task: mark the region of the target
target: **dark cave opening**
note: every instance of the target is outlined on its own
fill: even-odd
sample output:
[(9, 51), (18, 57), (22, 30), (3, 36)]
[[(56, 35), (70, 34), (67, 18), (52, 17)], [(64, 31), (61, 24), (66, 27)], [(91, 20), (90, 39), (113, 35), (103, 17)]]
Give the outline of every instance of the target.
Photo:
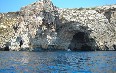
[(84, 51), (92, 51), (92, 47), (86, 44), (85, 44), (81, 46), (81, 50)]
[(19, 47), (20, 45), (20, 49), (23, 44), (23, 41), (21, 39), (20, 43)]
[(92, 51), (91, 42), (88, 34), (84, 32), (79, 32), (74, 35), (72, 40), (71, 41), (70, 46), (69, 44), (69, 49), (71, 49), (73, 51)]
[(6, 45), (4, 48), (4, 51), (9, 51), (9, 46)]
[(76, 33), (73, 37), (74, 40), (73, 41), (78, 43), (81, 42), (79, 43), (84, 43), (85, 41), (85, 33), (83, 32), (80, 32)]

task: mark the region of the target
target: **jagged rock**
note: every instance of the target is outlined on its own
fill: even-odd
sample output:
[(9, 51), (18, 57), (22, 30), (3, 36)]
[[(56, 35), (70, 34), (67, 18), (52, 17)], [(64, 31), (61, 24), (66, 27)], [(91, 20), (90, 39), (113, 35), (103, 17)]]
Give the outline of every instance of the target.
[[(26, 50), (31, 51), (36, 50), (40, 48), (46, 49), (51, 48), (57, 49), (61, 49), (82, 50), (113, 50), (116, 48), (112, 45), (116, 45), (116, 5), (103, 6), (94, 8), (82, 8), (76, 9), (78, 8), (72, 9), (62, 9), (58, 8), (55, 6), (53, 4), (50, 0), (41, 0), (34, 3), (21, 8), (21, 10), (17, 12), (1, 13), (0, 14), (0, 45), (2, 49), (7, 42), (11, 43), (8, 46), (10, 50), (17, 50), (15, 51)], [(22, 45), (20, 44), (21, 40), (23, 42)]]

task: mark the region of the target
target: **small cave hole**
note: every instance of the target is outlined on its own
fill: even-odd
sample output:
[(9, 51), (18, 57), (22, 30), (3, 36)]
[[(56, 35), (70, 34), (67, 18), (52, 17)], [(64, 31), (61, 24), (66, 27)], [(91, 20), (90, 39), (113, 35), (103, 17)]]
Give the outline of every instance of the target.
[(23, 44), (23, 41), (21, 39), (20, 43), (19, 47), (20, 45), (20, 49)]
[(9, 46), (6, 45), (4, 48), (4, 51), (9, 51)]

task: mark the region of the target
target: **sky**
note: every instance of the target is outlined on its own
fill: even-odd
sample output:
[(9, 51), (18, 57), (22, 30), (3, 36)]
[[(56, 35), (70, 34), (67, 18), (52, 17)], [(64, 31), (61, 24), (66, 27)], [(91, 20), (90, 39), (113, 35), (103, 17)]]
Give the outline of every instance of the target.
[[(82, 7), (85, 8), (99, 6), (107, 5), (116, 4), (116, 0), (52, 0), (52, 2), (53, 2), (55, 6), (62, 8), (78, 8)], [(21, 7), (25, 6), (34, 2), (39, 1), (37, 0), (0, 0), (0, 12), (12, 12), (19, 11)]]

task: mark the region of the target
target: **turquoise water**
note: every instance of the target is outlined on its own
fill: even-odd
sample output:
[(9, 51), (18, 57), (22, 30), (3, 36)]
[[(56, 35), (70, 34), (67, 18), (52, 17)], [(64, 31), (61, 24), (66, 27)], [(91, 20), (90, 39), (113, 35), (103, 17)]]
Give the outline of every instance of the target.
[(0, 54), (0, 73), (116, 73), (116, 52), (114, 51), (106, 51), (90, 52), (69, 52), (65, 51), (49, 52), (17, 52), (13, 51), (9, 52), (1, 51)]

